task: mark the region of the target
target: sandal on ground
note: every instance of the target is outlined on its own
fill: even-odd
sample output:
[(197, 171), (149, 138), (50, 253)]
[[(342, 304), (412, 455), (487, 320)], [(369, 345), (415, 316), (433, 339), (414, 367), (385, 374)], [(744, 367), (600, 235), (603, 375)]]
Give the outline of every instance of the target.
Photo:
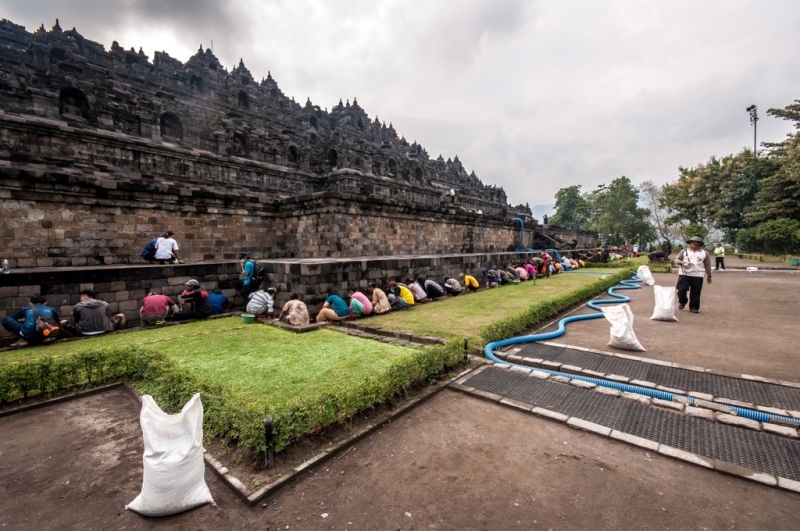
[(8, 346), (13, 347), (24, 347), (29, 345), (30, 344), (26, 341), (24, 341), (20, 340)]

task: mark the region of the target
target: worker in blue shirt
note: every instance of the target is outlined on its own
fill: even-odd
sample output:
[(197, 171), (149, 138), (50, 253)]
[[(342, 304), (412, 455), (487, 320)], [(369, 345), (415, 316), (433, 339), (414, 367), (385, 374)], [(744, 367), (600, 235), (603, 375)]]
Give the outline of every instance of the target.
[(16, 347), (25, 346), (32, 344), (41, 343), (46, 338), (36, 333), (36, 325), (37, 315), (43, 317), (52, 317), (57, 324), (60, 320), (56, 309), (46, 305), (47, 299), (43, 296), (32, 296), (28, 306), (19, 310), (11, 316), (5, 317), (2, 321), (2, 326), (7, 330), (21, 339), (10, 346)]
[(212, 315), (216, 315), (224, 313), (230, 310), (232, 306), (227, 296), (222, 293), (220, 288), (216, 288), (208, 295), (212, 311), (211, 310)]

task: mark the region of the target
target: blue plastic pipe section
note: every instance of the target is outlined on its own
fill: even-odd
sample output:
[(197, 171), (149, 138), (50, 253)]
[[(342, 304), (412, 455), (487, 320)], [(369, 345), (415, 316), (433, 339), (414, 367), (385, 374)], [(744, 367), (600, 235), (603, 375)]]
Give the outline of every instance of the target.
[[(516, 344), (550, 340), (565, 334), (565, 325), (570, 322), (594, 319), (603, 317), (602, 310), (598, 305), (602, 304), (623, 303), (631, 301), (629, 297), (615, 293), (615, 290), (632, 289), (639, 289), (638, 284), (642, 281), (632, 273), (632, 280), (622, 280), (619, 285), (609, 288), (606, 293), (614, 299), (597, 299), (591, 301), (586, 305), (599, 313), (570, 316), (561, 319), (558, 323), (558, 329), (554, 332), (521, 336), (490, 343), (485, 347), (484, 352), (486, 358), (498, 364), (523, 367), (530, 370), (531, 367), (511, 363), (496, 357), (493, 352), (497, 349)], [(685, 398), (693, 403), (697, 402), (695, 398), (650, 388), (627, 384), (603, 379), (565, 373), (545, 369), (535, 368), (535, 370), (550, 374), (588, 382), (601, 386), (669, 401), (678, 396)], [(761, 422), (768, 422), (774, 418), (799, 424), (800, 420), (789, 417), (771, 414), (760, 411), (714, 402), (715, 404), (735, 410), (738, 416)]]
[(520, 222), (521, 226), (521, 232), (520, 243), (515, 251), (516, 252), (534, 252), (534, 250), (530, 248), (521, 248), (524, 244), (524, 221), (520, 218), (512, 218), (512, 221), (516, 220)]

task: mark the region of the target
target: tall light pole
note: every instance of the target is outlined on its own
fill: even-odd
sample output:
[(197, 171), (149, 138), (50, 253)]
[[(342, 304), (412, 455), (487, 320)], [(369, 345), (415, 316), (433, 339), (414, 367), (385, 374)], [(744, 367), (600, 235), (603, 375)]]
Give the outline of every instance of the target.
[(754, 128), (754, 156), (758, 157), (757, 156), (757, 122), (759, 119), (757, 113), (757, 107), (755, 104), (747, 107), (746, 111), (749, 112), (750, 118), (750, 122)]

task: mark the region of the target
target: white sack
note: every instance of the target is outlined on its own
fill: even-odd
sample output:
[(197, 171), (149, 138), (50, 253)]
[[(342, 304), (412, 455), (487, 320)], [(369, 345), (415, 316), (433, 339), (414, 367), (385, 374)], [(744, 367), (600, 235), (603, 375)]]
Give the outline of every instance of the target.
[(637, 277), (643, 281), (647, 285), (651, 286), (655, 284), (655, 280), (648, 266), (642, 264), (637, 270)]
[(603, 308), (604, 317), (611, 323), (609, 346), (616, 347), (621, 349), (637, 351), (645, 351), (634, 334), (633, 327), (633, 315), (627, 303)]
[(194, 395), (178, 414), (170, 415), (161, 410), (150, 395), (143, 396), (140, 420), (143, 432), (145, 450), (143, 458), (144, 470), (142, 491), (126, 508), (147, 516), (163, 516), (178, 513), (203, 504), (214, 502), (205, 480), (205, 467), (202, 444), (202, 432), (203, 410), (199, 393)]
[(650, 319), (652, 320), (669, 321), (679, 321), (674, 315), (676, 292), (674, 287), (666, 287), (654, 285), (655, 305), (654, 312)]

